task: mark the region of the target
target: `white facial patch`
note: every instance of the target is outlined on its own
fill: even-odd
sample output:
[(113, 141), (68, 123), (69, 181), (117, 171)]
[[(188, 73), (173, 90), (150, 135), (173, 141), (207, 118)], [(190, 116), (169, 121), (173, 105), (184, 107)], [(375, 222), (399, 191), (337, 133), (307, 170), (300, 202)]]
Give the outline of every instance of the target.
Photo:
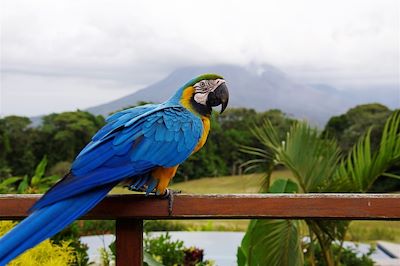
[(226, 82), (222, 79), (216, 79), (214, 80), (204, 80), (200, 81), (193, 86), (195, 88), (195, 92), (194, 99), (197, 103), (204, 105), (206, 105), (207, 100), (209, 93), (214, 91), (218, 86)]

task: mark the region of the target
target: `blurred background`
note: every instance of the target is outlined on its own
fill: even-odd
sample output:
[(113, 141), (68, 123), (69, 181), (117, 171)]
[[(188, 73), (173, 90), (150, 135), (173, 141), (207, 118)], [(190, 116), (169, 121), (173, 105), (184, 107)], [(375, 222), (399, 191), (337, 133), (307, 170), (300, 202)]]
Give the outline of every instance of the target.
[[(211, 134), (205, 147), (179, 168), (172, 187), (191, 193), (248, 193), (271, 192), (270, 184), (281, 179), (297, 186), (302, 178), (283, 162), (273, 163), (268, 159), (262, 167), (248, 169), (249, 161), (255, 158), (249, 149), (245, 153), (243, 147), (270, 150), (252, 130), (258, 128), (268, 130), (263, 121), (270, 121), (280, 140), (285, 141), (289, 131), (294, 135), (298, 121), (315, 133), (315, 143), (326, 138), (332, 139), (339, 150), (337, 158), (347, 158), (357, 142), (373, 127), (370, 137), (371, 153), (378, 152), (387, 119), (392, 119), (400, 107), (400, 5), (398, 0), (276, 1), (180, 1), (176, 0), (162, 1), (37, 1), (3, 0), (0, 4), (1, 39), (0, 53), (0, 193), (42, 193), (67, 172), (76, 155), (105, 122), (105, 117), (116, 111), (150, 102), (158, 103), (168, 99), (176, 90), (190, 79), (202, 73), (217, 73), (224, 76), (230, 90), (230, 106), (223, 116), (214, 115)], [(155, 246), (181, 246), (170, 262), (162, 261), (165, 265), (182, 259), (184, 250), (178, 239), (184, 239), (187, 245), (201, 245), (198, 250), (185, 249), (192, 257), (205, 251), (205, 258), (216, 261), (216, 265), (234, 265), (236, 260), (236, 250), (250, 221), (148, 221), (146, 231), (236, 231), (230, 235), (195, 235), (179, 233), (146, 240), (147, 251), (155, 257), (162, 256), (155, 251)], [(347, 243), (343, 262), (339, 258), (342, 246), (328, 248), (343, 265), (372, 265), (371, 258), (380, 265), (398, 265), (399, 251), (400, 229), (399, 222), (357, 222), (329, 225), (327, 231), (344, 233), (333, 238)], [(107, 244), (113, 241), (114, 223), (110, 221), (80, 221), (53, 239), (54, 244), (66, 239), (72, 240), (79, 255), (74, 257), (75, 264), (86, 265), (90, 260), (105, 264), (113, 260)], [(367, 179), (365, 187), (344, 187), (342, 183), (324, 187), (319, 182), (312, 188), (299, 188), (296, 192), (400, 192), (400, 164), (398, 160), (381, 168), (398, 178), (385, 177), (382, 172)], [(303, 240), (304, 253), (299, 260), (309, 265), (326, 265), (320, 251), (314, 258), (307, 251), (310, 240)], [(310, 238), (318, 250), (317, 240), (307, 233), (308, 224), (300, 223), (297, 237)], [(209, 239), (225, 241), (231, 239), (229, 248), (223, 250), (218, 242), (210, 245)], [(126, 189), (118, 186), (112, 193), (129, 193)], [(293, 256), (286, 252), (282, 257)], [(358, 247), (355, 242), (365, 243)], [(97, 247), (105, 248), (99, 253)]]
[[(397, 0), (305, 1), (205, 1), (198, 2), (184, 1), (6, 1), (1, 2), (1, 115), (15, 115), (34, 116), (57, 112), (95, 107), (123, 97), (131, 96), (110, 107), (92, 108), (93, 113), (106, 114), (129, 103), (133, 105), (139, 100), (160, 101), (194, 75), (204, 72), (218, 72), (226, 76), (232, 90), (232, 106), (254, 108), (262, 111), (276, 107), (294, 116), (305, 117), (322, 125), (331, 116), (345, 111), (356, 104), (371, 102), (379, 102), (391, 108), (399, 107), (399, 5)], [(156, 83), (158, 88), (141, 97), (132, 97), (132, 93)]]

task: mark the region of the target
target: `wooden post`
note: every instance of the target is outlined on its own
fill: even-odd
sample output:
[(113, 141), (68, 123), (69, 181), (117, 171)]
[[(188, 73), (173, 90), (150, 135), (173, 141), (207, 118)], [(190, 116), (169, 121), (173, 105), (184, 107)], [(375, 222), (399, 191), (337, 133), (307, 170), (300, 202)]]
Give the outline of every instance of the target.
[(116, 266), (137, 266), (143, 264), (143, 220), (137, 219), (117, 219), (116, 222)]

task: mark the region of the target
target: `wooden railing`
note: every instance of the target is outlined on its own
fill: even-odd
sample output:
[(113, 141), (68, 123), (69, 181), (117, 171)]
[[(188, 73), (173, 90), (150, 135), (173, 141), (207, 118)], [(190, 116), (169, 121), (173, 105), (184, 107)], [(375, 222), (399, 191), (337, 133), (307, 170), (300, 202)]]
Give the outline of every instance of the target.
[[(323, 219), (358, 220), (400, 220), (400, 194), (250, 194), (220, 195), (178, 195), (174, 197), (173, 211), (169, 215), (168, 208), (168, 201), (151, 196), (127, 194), (123, 195), (112, 195), (107, 197), (91, 211), (80, 219), (116, 220), (116, 249), (117, 253), (116, 262), (117, 266), (128, 265), (141, 265), (143, 258), (143, 220), (160, 219), (268, 219), (274, 218), (291, 219)], [(0, 220), (17, 220), (22, 219), (28, 215), (27, 211), (41, 195), (0, 195)]]

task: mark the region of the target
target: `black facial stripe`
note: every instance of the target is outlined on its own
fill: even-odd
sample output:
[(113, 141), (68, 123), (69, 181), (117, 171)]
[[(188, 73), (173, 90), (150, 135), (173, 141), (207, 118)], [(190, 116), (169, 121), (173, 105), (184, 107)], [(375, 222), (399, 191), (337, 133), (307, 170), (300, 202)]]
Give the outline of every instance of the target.
[(211, 115), (212, 109), (211, 107), (207, 105), (203, 105), (199, 103), (198, 103), (194, 100), (194, 96), (193, 94), (190, 101), (192, 106), (194, 110), (200, 114), (200, 115), (207, 116)]

